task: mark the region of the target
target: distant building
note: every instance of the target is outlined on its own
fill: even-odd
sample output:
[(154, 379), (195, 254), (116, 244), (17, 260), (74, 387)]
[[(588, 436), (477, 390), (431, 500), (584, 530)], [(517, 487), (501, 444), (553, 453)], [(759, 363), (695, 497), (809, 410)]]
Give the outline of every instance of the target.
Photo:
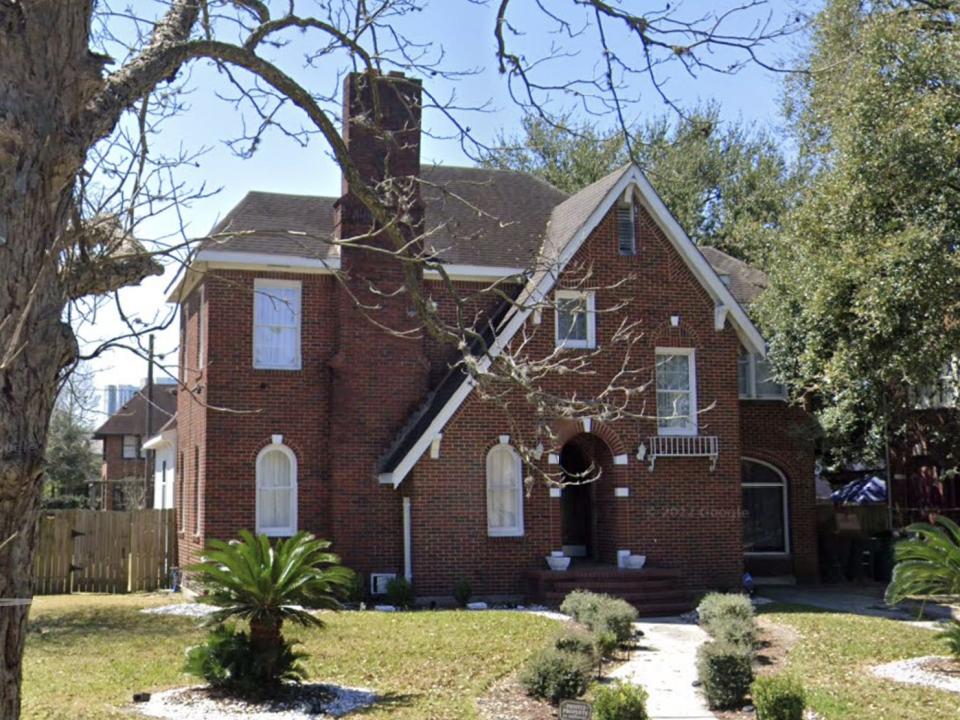
[(134, 385), (106, 385), (103, 390), (103, 412), (108, 417), (112, 416), (136, 394), (139, 388)]

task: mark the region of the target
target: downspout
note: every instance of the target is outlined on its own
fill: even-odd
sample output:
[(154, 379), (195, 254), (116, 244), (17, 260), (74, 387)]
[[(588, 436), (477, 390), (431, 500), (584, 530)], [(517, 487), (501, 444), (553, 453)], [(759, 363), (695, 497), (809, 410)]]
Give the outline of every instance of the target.
[(403, 547), (404, 577), (408, 582), (412, 581), (412, 537), (411, 514), (411, 499), (408, 497), (402, 497), (403, 527)]

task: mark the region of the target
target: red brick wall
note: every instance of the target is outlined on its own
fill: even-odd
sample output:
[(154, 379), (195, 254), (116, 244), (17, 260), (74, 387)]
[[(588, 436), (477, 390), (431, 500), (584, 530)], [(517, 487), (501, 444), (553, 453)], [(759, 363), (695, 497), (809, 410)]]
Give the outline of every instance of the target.
[(765, 556), (748, 556), (746, 562), (748, 570), (757, 575), (794, 574), (799, 579), (812, 581), (818, 578), (818, 565), (816, 503), (814, 477), (814, 419), (801, 409), (781, 401), (759, 400), (741, 400), (743, 455), (766, 462), (778, 468), (786, 477), (788, 489), (788, 507), (792, 552), (788, 557)]
[[(595, 488), (600, 561), (614, 562), (617, 548), (646, 554), (651, 565), (682, 568), (691, 589), (738, 586), (743, 566), (740, 509), (740, 414), (736, 366), (739, 342), (732, 328), (715, 331), (713, 303), (650, 218), (640, 215), (637, 256), (618, 255), (615, 219), (611, 212), (579, 252), (572, 265), (592, 268), (589, 284), (597, 288), (597, 343), (610, 350), (592, 362), (597, 376), (577, 378), (577, 392), (588, 396), (601, 390), (623, 362), (625, 350), (612, 342), (622, 314), (639, 323), (641, 338), (631, 351), (631, 367), (638, 371), (638, 385), (652, 381), (656, 347), (695, 347), (700, 434), (719, 436), (720, 458), (712, 473), (707, 459), (660, 459), (652, 472), (634, 457), (639, 443), (657, 432), (654, 419), (623, 420), (599, 431), (614, 455), (627, 454), (629, 464), (611, 466)], [(419, 594), (448, 596), (459, 575), (469, 576), (477, 593), (517, 593), (524, 570), (543, 566), (543, 556), (560, 545), (560, 499), (550, 497), (543, 484), (535, 485), (525, 503), (525, 535), (521, 538), (487, 538), (484, 453), (500, 434), (509, 434), (511, 424), (499, 408), (471, 397), (444, 430), (440, 459), (422, 458), (400, 489), (412, 499), (414, 581)], [(553, 312), (545, 312), (530, 347), (530, 353), (549, 352), (554, 342)], [(651, 417), (656, 400), (652, 382), (632, 408)], [(532, 438), (536, 424), (518, 411), (510, 420)], [(629, 497), (614, 498), (614, 487), (628, 487)], [(680, 328), (671, 328), (670, 315), (680, 315)], [(625, 310), (606, 315), (603, 310), (626, 304)], [(545, 454), (542, 462), (544, 471), (553, 471)]]

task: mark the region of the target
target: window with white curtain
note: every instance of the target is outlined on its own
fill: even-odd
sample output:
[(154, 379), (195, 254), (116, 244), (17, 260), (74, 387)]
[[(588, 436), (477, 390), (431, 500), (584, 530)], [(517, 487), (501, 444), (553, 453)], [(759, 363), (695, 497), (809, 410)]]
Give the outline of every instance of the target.
[(139, 454), (139, 438), (135, 435), (124, 435), (123, 440), (122, 457), (125, 459), (136, 459)]
[(658, 431), (660, 435), (697, 435), (697, 422), (696, 383), (694, 350), (687, 348), (657, 348), (656, 353), (656, 390)]
[(301, 370), (301, 305), (302, 287), (300, 282), (268, 279), (257, 279), (255, 283), (254, 304), (254, 367), (260, 369), (276, 369)]
[(596, 324), (595, 297), (593, 292), (569, 290), (558, 290), (555, 294), (556, 328), (556, 346), (567, 348), (596, 348)]
[(272, 536), (291, 536), (297, 532), (297, 465), (296, 456), (287, 446), (274, 443), (264, 448), (259, 454), (256, 461), (256, 533)]
[(523, 495), (522, 464), (519, 456), (510, 445), (502, 443), (495, 446), (488, 452), (486, 460), (486, 475), (488, 532), (488, 536), (522, 536), (524, 532), (523, 515)]

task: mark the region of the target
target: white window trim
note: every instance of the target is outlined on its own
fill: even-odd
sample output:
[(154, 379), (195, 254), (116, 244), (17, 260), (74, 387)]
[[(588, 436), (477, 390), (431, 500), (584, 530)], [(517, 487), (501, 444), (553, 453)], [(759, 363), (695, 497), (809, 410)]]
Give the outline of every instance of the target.
[(695, 348), (658, 347), (655, 350), (655, 358), (664, 355), (689, 355), (689, 362), (688, 369), (690, 389), (691, 424), (690, 428), (661, 427), (659, 421), (659, 392), (656, 377), (656, 365), (654, 369), (654, 388), (657, 395), (655, 398), (658, 417), (657, 424), (658, 436), (698, 436), (698, 430), (697, 378), (695, 357)]
[(791, 535), (788, 494), (789, 490), (786, 476), (780, 469), (769, 463), (759, 459), (747, 456), (743, 456), (740, 460), (762, 465), (774, 471), (781, 479), (782, 483), (745, 483), (741, 481), (741, 487), (778, 487), (782, 489), (783, 512), (784, 526), (784, 551), (745, 551), (743, 555), (754, 557), (784, 557), (792, 554), (791, 545)]
[[(596, 349), (596, 324), (595, 293), (591, 291), (565, 290), (557, 290), (554, 294), (555, 340), (556, 347), (574, 349)], [(585, 299), (586, 309), (586, 323), (587, 339), (583, 340), (564, 338), (560, 337), (560, 312), (559, 301)]]
[[(512, 446), (498, 442), (486, 452), (484, 467), (485, 475), (487, 521), (487, 532), (489, 537), (522, 537), (524, 533), (524, 500), (523, 471), (521, 458)], [(518, 502), (517, 513), (517, 525), (509, 527), (494, 528), (490, 526), (489, 514), (490, 500), (490, 485), (489, 462), (490, 455), (495, 452), (506, 452), (510, 452), (516, 465), (517, 491)]]
[[(748, 353), (749, 360), (748, 365), (748, 393), (739, 392), (739, 399), (756, 400), (778, 400), (782, 401), (787, 399), (786, 386), (784, 383), (782, 392), (774, 394), (760, 394), (757, 392), (756, 369), (758, 356), (754, 353)], [(738, 386), (739, 384), (739, 365), (740, 359), (738, 355)]]
[[(130, 434), (126, 434), (122, 436), (121, 443), (122, 443), (121, 452), (122, 459), (129, 460), (136, 459), (140, 459), (143, 457), (140, 453), (140, 444), (136, 435)], [(133, 438), (134, 440), (133, 454), (129, 455), (127, 453), (127, 438)]]
[(197, 330), (198, 334), (197, 341), (197, 356), (196, 360), (198, 370), (204, 368), (206, 351), (205, 342), (206, 329), (204, 321), (205, 291), (205, 285), (201, 285), (198, 296), (197, 325)]
[[(284, 280), (265, 278), (257, 278), (254, 282), (253, 325), (252, 350), (253, 358), (253, 365), (254, 369), (271, 370), (284, 370), (297, 371), (302, 369), (302, 331), (303, 295), (302, 282), (298, 280)], [(260, 293), (267, 293), (270, 289), (297, 289), (300, 294), (300, 305), (297, 317), (296, 352), (295, 362), (287, 365), (258, 363), (256, 349), (256, 330), (257, 326), (256, 309), (256, 295)]]
[[(297, 532), (298, 520), (298, 467), (296, 455), (288, 446), (280, 443), (271, 443), (263, 448), (257, 455), (255, 466), (255, 525), (257, 534), (262, 534), (272, 537), (288, 537), (293, 535)], [(291, 465), (291, 518), (292, 522), (290, 526), (282, 528), (275, 527), (265, 528), (261, 526), (259, 498), (261, 471), (260, 467), (262, 459), (271, 451), (279, 451), (286, 455)]]

